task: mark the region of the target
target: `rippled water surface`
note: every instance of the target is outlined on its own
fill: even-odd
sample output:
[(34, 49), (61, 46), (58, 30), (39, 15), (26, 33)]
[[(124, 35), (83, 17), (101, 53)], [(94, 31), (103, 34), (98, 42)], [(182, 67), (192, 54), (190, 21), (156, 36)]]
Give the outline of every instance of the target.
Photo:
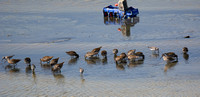
[[(199, 53), (200, 47), (200, 28), (199, 30), (200, 20), (199, 1), (195, 0), (180, 2), (180, 0), (166, 0), (162, 1), (156, 0), (149, 1), (137, 0), (129, 0), (129, 6), (135, 6), (139, 8), (140, 14), (131, 20), (119, 20), (111, 18), (104, 18), (102, 14), (102, 8), (107, 5), (117, 3), (115, 2), (107, 2), (104, 0), (85, 0), (81, 1), (73, 0), (29, 1), (22, 0), (18, 1), (10, 1), (2, 0), (0, 3), (0, 57), (15, 54), (13, 58), (22, 59), (15, 68), (11, 68), (3, 59), (0, 63), (0, 95), (3, 97), (22, 96), (51, 96), (49, 97), (62, 96), (104, 96), (152, 96), (152, 97), (159, 96), (183, 96), (196, 97), (200, 96), (200, 57)], [(131, 49), (135, 49), (144, 53), (145, 59), (142, 61), (129, 62), (121, 64), (116, 64), (113, 57), (112, 50), (116, 48), (119, 50), (119, 53), (126, 52)], [(40, 58), (47, 55), (55, 58), (59, 57), (59, 63), (64, 62), (61, 73), (53, 73), (50, 66), (45, 66), (40, 64)], [(85, 59), (84, 56), (86, 53), (99, 46), (103, 46), (101, 50), (105, 50), (108, 52), (107, 59), (103, 58), (100, 54), (96, 59)], [(179, 62), (167, 63), (161, 59), (161, 55), (166, 52), (175, 52), (178, 56)], [(28, 66), (23, 61), (25, 57), (31, 57), (31, 63), (36, 65), (35, 74), (25, 68)], [(78, 58), (72, 58), (64, 52), (72, 50), (76, 51), (81, 56)], [(160, 48), (160, 53), (156, 55), (149, 50), (147, 46), (155, 46)], [(182, 48), (187, 46), (189, 50), (188, 54), (182, 54)], [(80, 75), (79, 69), (80, 67), (85, 69), (83, 75)], [(188, 35), (192, 38), (183, 38)]]

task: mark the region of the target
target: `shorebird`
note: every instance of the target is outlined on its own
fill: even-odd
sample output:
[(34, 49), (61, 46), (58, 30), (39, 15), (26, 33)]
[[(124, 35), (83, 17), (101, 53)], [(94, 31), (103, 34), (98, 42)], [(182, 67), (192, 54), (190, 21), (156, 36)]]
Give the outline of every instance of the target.
[(107, 52), (108, 51), (104, 50), (102, 52), (101, 50), (101, 54), (105, 59), (107, 56)]
[(42, 64), (42, 62), (46, 62), (49, 63), (49, 61), (54, 57), (52, 56), (44, 56), (44, 57), (40, 59), (40, 64)]
[(145, 54), (144, 56), (143, 52), (136, 52), (135, 55), (141, 57), (142, 57), (143, 60), (145, 58)]
[(53, 58), (50, 62), (51, 67), (52, 66), (56, 64), (57, 64), (57, 63), (59, 59), (59, 57), (54, 59)]
[(31, 63), (31, 59), (28, 57), (27, 56), (24, 60), (24, 62), (28, 65), (32, 64)]
[(100, 50), (101, 50), (102, 46), (101, 46), (97, 48), (94, 48), (91, 52), (97, 53), (96, 54), (97, 56)]
[(159, 48), (157, 47), (150, 47), (148, 46), (149, 49), (155, 53), (159, 53)]
[(31, 68), (31, 69), (34, 74), (36, 66), (33, 64), (32, 63)]
[(118, 51), (118, 49), (113, 49), (113, 54), (116, 55), (117, 55)]
[(10, 56), (6, 56), (2, 57), (2, 60), (7, 60), (8, 57), (10, 59), (14, 56), (16, 55), (12, 55)]
[(53, 66), (52, 71), (55, 71), (53, 72), (57, 71), (61, 72), (61, 69), (64, 63), (64, 62), (60, 63), (59, 63)]
[(85, 55), (85, 59), (88, 58), (92, 58), (93, 56), (97, 54), (97, 52), (87, 52)]
[(175, 53), (171, 52), (167, 53), (162, 54), (162, 57), (164, 61), (177, 62), (178, 61), (178, 57)]
[(83, 68), (80, 68), (79, 71), (81, 75), (83, 74), (84, 70)]
[(20, 59), (14, 59), (6, 58), (6, 60), (7, 60), (9, 64), (13, 64), (17, 65), (18, 62), (22, 60)]
[(121, 63), (121, 62), (125, 61), (126, 56), (127, 57), (125, 53), (121, 53), (120, 56), (116, 56), (115, 60), (116, 62), (117, 64), (117, 62)]
[(71, 56), (71, 58), (75, 56), (77, 58), (79, 58), (79, 55), (74, 51), (70, 51), (66, 52), (66, 53)]
[(182, 52), (183, 50), (184, 55), (185, 54), (188, 52), (188, 48), (187, 47), (183, 47)]
[(141, 57), (134, 55), (128, 55), (128, 60), (132, 60), (130, 61), (137, 59), (141, 58)]
[(137, 49), (132, 49), (134, 50), (129, 50), (127, 55), (129, 56), (130, 55), (134, 55), (136, 50)]

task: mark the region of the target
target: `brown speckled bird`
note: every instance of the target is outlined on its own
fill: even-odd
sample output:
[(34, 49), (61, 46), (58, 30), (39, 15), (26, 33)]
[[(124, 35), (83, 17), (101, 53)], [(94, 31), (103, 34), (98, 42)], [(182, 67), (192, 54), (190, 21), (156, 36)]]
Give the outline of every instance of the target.
[(136, 50), (137, 49), (132, 49), (134, 50), (129, 50), (127, 54), (129, 56), (130, 55), (134, 55)]
[(102, 52), (101, 50), (101, 54), (105, 59), (107, 56), (107, 52), (108, 51), (104, 50)]
[(162, 54), (162, 55), (161, 59), (162, 57), (164, 61), (178, 61), (178, 56), (173, 52), (170, 52)]
[(117, 55), (118, 51), (118, 49), (113, 49), (113, 54), (116, 55)]
[(188, 48), (187, 47), (183, 47), (182, 51), (185, 55), (188, 51)]
[(58, 63), (59, 57), (54, 59), (53, 58), (50, 62), (51, 67), (52, 66)]
[(52, 56), (44, 56), (44, 57), (40, 59), (40, 63), (42, 64), (42, 62), (46, 62), (49, 63), (49, 61), (54, 57)]
[(117, 62), (122, 63), (120, 62), (125, 61), (126, 56), (127, 57), (125, 53), (121, 53), (120, 56), (116, 56), (115, 58), (116, 64)]
[(64, 62), (60, 63), (59, 63), (53, 66), (52, 71), (56, 72), (57, 71), (61, 72), (61, 68), (63, 67)]
[(88, 58), (92, 58), (93, 56), (97, 54), (97, 52), (87, 52), (85, 55), (85, 59)]
[(6, 56), (2, 57), (2, 60), (7, 60), (9, 58), (10, 59), (14, 56), (16, 55), (12, 55), (10, 56)]
[(97, 48), (94, 48), (91, 52), (97, 53), (96, 54), (97, 56), (100, 50), (101, 50), (102, 46), (101, 46)]
[(27, 56), (24, 60), (24, 61), (27, 65), (31, 65), (31, 59), (28, 57)]
[(76, 56), (74, 57), (79, 58), (79, 55), (74, 51), (67, 51), (69, 52), (65, 52), (72, 57)]
[(22, 60), (20, 59), (14, 59), (6, 58), (6, 59), (10, 65), (11, 64), (17, 65), (18, 62)]
[(145, 58), (145, 54), (144, 56), (143, 52), (136, 52), (135, 55), (141, 57), (142, 57), (143, 60)]

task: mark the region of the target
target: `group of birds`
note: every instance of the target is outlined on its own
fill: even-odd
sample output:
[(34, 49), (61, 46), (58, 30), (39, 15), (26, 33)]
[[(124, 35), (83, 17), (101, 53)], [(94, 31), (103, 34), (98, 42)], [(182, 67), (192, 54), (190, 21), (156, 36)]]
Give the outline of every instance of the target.
[[(118, 49), (113, 49), (114, 59), (115, 62), (118, 63), (123, 63), (127, 61), (127, 60), (132, 61), (144, 60), (145, 58), (145, 54), (144, 56), (143, 52), (136, 52), (136, 49), (129, 50), (127, 53), (121, 53), (120, 55), (116, 55), (118, 54)], [(45, 62), (48, 64), (44, 64), (51, 66), (51, 70), (54, 72), (61, 72), (61, 68), (63, 67), (64, 62), (58, 63), (59, 57), (54, 59), (53, 60), (53, 56), (44, 56), (44, 57), (40, 59), (40, 64), (43, 65), (44, 65), (43, 62)], [(164, 61), (171, 62), (178, 62), (178, 55), (177, 55), (173, 52), (169, 52), (167, 53), (163, 53), (161, 59), (162, 57)], [(99, 53), (102, 47), (101, 45), (100, 47), (99, 47), (92, 49), (92, 51), (86, 53), (85, 55), (85, 59), (91, 59), (97, 57), (99, 57)], [(12, 56), (6, 56), (2, 57), (2, 60), (6, 60), (9, 64), (13, 64), (14, 68), (17, 64), (17, 63), (21, 61), (21, 59), (13, 59), (11, 58), (15, 55), (10, 55)], [(31, 64), (31, 59), (28, 57), (27, 56), (24, 60), (24, 61), (27, 65), (28, 69), (32, 70), (32, 72), (36, 72), (35, 71), (36, 66), (33, 64)], [(78, 54), (74, 51), (68, 51), (65, 53), (72, 57), (73, 58), (79, 58), (79, 54)], [(155, 54), (159, 54), (159, 48), (157, 47), (147, 47)], [(107, 58), (107, 51), (102, 49), (101, 54), (104, 57), (102, 58)], [(185, 46), (182, 50), (182, 51), (185, 55), (188, 51), (188, 48), (186, 47)], [(84, 70), (85, 69), (81, 68), (79, 70), (80, 74), (83, 74)]]

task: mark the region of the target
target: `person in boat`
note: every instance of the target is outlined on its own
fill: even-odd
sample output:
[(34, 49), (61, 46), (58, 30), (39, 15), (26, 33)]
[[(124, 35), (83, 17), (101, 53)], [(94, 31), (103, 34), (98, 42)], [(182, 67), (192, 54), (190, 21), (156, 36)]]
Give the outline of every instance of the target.
[(128, 9), (127, 1), (125, 0), (119, 0), (118, 3), (119, 10), (124, 11), (126, 14), (126, 12)]

